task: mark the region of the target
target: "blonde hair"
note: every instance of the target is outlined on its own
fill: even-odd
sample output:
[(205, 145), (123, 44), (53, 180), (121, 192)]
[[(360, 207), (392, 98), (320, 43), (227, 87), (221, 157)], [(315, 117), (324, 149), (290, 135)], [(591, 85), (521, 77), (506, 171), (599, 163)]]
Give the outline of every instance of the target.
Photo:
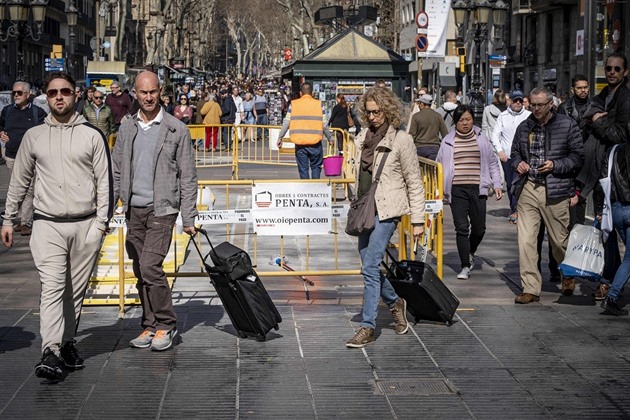
[(366, 126), (371, 125), (366, 112), (366, 104), (369, 100), (375, 102), (383, 113), (384, 113), (387, 123), (397, 129), (399, 128), (402, 122), (402, 105), (400, 100), (390, 89), (378, 87), (372, 87), (365, 92), (360, 98), (358, 102), (358, 107), (362, 124)]

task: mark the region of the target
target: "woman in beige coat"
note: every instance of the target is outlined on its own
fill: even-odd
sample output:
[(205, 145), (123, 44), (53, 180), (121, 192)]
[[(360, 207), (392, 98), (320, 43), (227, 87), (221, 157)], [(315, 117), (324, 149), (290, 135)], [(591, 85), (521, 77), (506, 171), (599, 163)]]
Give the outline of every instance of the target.
[(407, 133), (398, 129), (401, 123), (401, 105), (399, 100), (388, 88), (370, 88), (359, 100), (358, 106), (364, 128), (355, 139), (357, 154), (355, 158), (355, 167), (356, 179), (355, 190), (357, 197), (361, 197), (369, 191), (381, 161), (385, 161), (375, 194), (376, 207), (375, 226), (373, 230), (361, 234), (358, 238), (358, 247), (362, 262), (362, 270), (364, 278), (364, 300), (360, 327), (345, 346), (352, 348), (360, 348), (373, 341), (379, 298), (387, 304), (394, 318), (396, 334), (405, 334), (408, 329), (406, 314), (406, 301), (398, 297), (391, 284), (380, 272), (380, 264), (383, 259), (386, 248), (402, 215), (410, 213), (414, 238), (419, 238), (424, 230), (424, 192), (416, 150), (413, 140)]
[(219, 131), (220, 119), (222, 112), (220, 107), (216, 100), (216, 96), (213, 94), (209, 94), (208, 98), (208, 102), (205, 103), (200, 111), (201, 115), (205, 116), (202, 123), (206, 126), (205, 129), (206, 138), (205, 143), (205, 151), (210, 151), (210, 143), (212, 143), (212, 151), (217, 151), (218, 131)]

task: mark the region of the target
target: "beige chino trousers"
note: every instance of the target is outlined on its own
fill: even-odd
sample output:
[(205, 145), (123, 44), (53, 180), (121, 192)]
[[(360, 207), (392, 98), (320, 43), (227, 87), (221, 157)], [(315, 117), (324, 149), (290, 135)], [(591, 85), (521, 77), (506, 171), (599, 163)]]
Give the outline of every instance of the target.
[(85, 291), (99, 254), (103, 239), (103, 233), (95, 227), (96, 217), (85, 220), (64, 222), (57, 222), (39, 219), (34, 221), (30, 245), (35, 264), (39, 272), (41, 285), (40, 308), (40, 331), (42, 339), (42, 350), (53, 345), (62, 345), (75, 336), (80, 316)]
[(519, 254), (519, 265), (521, 280), (523, 288), (523, 293), (529, 293), (536, 296), (540, 296), (542, 285), (542, 277), (538, 269), (537, 237), (542, 220), (544, 221), (553, 255), (558, 263), (563, 262), (568, 241), (569, 209), (569, 199), (547, 200), (545, 186), (526, 181), (517, 203), (518, 218), (517, 222)]

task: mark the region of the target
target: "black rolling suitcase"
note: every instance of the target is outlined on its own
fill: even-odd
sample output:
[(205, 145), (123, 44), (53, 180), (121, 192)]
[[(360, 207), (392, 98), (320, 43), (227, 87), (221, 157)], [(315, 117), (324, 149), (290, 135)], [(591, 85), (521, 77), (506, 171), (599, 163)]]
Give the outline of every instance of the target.
[[(266, 335), (272, 328), (278, 330), (278, 325), (282, 319), (259, 277), (251, 266), (251, 262), (246, 252), (227, 242), (223, 243), (214, 248), (205, 230), (197, 228), (197, 231), (203, 234), (211, 247), (211, 251), (204, 257), (194, 239), (192, 241), (203, 262), (210, 279), (239, 337), (244, 338), (251, 336), (255, 337), (258, 341), (266, 341)], [(208, 265), (207, 260), (209, 255), (214, 265)]]
[(404, 260), (398, 262), (387, 249), (391, 262), (389, 266), (383, 262), (383, 266), (387, 269), (387, 277), (398, 295), (407, 301), (407, 310), (413, 317), (416, 323), (420, 320), (426, 320), (444, 322), (447, 326), (451, 326), (454, 314), (460, 302), (456, 297), (439, 278), (431, 266), (422, 261)]

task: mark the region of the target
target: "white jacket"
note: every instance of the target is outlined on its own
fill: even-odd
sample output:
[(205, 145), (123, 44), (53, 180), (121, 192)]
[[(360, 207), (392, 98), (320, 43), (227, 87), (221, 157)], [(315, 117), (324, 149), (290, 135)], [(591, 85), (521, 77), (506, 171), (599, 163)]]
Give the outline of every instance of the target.
[(509, 156), (511, 152), (513, 138), (517, 128), (531, 113), (530, 111), (523, 109), (518, 113), (515, 112), (509, 107), (498, 116), (492, 135), (491, 140), (496, 153), (503, 151)]

